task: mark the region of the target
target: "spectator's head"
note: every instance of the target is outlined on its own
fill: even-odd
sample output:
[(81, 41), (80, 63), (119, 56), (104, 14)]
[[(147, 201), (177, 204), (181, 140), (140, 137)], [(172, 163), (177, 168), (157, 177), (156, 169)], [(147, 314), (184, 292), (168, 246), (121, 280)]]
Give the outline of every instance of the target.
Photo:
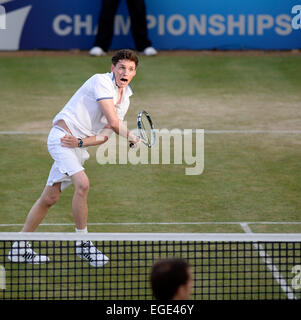
[(153, 292), (154, 297), (158, 300), (185, 300), (189, 299), (190, 292), (193, 284), (192, 274), (191, 269), (188, 263), (182, 259), (174, 258), (172, 259), (166, 259), (157, 261), (153, 266), (151, 274), (151, 284)]

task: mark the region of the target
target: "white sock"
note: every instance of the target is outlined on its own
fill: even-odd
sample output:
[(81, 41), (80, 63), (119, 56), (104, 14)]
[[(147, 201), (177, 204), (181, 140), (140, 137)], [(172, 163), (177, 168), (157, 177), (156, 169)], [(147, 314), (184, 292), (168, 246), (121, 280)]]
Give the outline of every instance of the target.
[(75, 230), (77, 233), (81, 233), (84, 234), (88, 233), (87, 228), (86, 226), (84, 229), (79, 229), (75, 228)]

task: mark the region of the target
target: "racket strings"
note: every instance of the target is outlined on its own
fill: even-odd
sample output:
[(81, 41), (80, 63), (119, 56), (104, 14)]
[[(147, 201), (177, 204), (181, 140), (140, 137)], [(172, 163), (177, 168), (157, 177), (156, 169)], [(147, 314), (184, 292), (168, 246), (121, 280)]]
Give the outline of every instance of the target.
[(148, 119), (146, 118), (148, 117), (142, 117), (141, 122), (141, 132), (142, 138), (146, 140), (146, 141), (150, 146), (152, 143), (152, 128)]

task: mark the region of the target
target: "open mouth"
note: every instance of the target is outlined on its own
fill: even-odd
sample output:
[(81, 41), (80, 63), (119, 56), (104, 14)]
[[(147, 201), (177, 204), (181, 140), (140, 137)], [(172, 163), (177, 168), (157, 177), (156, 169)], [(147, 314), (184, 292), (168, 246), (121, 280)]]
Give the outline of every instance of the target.
[(122, 78), (120, 79), (121, 83), (125, 84), (128, 83), (128, 79), (124, 78)]

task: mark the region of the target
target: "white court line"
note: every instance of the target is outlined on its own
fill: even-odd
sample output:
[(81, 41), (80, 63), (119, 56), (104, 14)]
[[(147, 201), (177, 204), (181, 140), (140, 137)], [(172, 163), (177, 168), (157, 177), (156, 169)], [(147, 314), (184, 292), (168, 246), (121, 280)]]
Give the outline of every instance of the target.
[[(241, 226), (245, 224), (250, 225), (250, 224), (269, 225), (276, 225), (280, 224), (289, 225), (301, 225), (301, 221), (275, 222), (268, 221), (264, 221), (236, 222), (229, 222), (227, 221), (223, 222), (218, 222), (214, 221), (212, 222), (122, 222), (118, 223), (94, 222), (88, 223), (88, 226), (92, 226), (113, 225), (241, 225)], [(74, 223), (41, 223), (40, 226), (74, 226)], [(22, 226), (25, 224), (0, 224), (0, 227), (5, 227)]]
[[(274, 278), (280, 286), (286, 295), (288, 299), (293, 300), (297, 299), (294, 293), (275, 265), (274, 265), (272, 260), (269, 256), (264, 249), (262, 245), (259, 245), (255, 243), (253, 243), (254, 248), (258, 251), (260, 256), (267, 267), (272, 273)], [(249, 234), (253, 233), (247, 223), (242, 223), (241, 226), (244, 231)]]
[[(301, 130), (205, 130), (204, 128), (204, 133), (207, 134), (301, 134)], [(48, 135), (50, 130), (50, 129), (47, 131), (0, 131), (0, 135)], [(198, 131), (198, 129), (196, 130), (191, 130), (194, 132)]]

